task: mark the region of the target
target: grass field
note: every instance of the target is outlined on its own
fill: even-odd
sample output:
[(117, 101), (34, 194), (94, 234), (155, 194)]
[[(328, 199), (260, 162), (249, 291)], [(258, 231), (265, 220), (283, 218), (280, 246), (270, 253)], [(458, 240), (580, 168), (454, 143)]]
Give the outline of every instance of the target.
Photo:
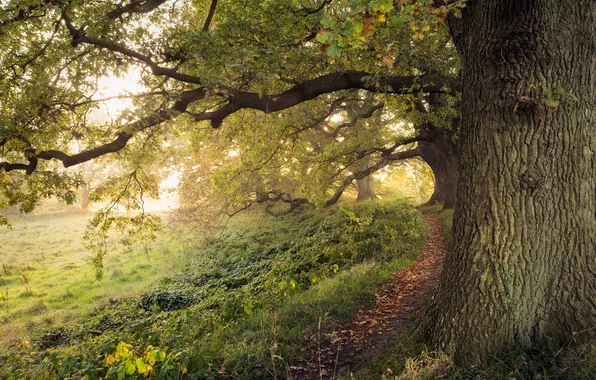
[(170, 272), (177, 264), (182, 251), (182, 244), (163, 237), (148, 250), (141, 247), (127, 253), (113, 242), (104, 264), (105, 275), (101, 281), (95, 280), (95, 272), (88, 260), (90, 253), (85, 250), (82, 238), (90, 214), (69, 214), (65, 215), (24, 216), (12, 217), (12, 228), (0, 227), (0, 352), (28, 340), (33, 331), (60, 324), (66, 324), (95, 307), (108, 303), (112, 299), (131, 296)]
[[(8, 277), (9, 299), (2, 314), (13, 348), (0, 353), (0, 377), (27, 378), (120, 378), (127, 373), (133, 377), (145, 376), (149, 364), (154, 377), (177, 379), (186, 374), (190, 378), (226, 377), (247, 379), (276, 377), (288, 370), (289, 364), (310, 358), (321, 332), (330, 332), (352, 320), (358, 309), (374, 304), (376, 290), (398, 269), (410, 265), (423, 246), (426, 236), (424, 224), (411, 204), (403, 201), (378, 201), (321, 210), (306, 209), (283, 217), (274, 218), (258, 210), (232, 218), (223, 230), (183, 249), (181, 233), (165, 233), (178, 241), (158, 240), (147, 257), (143, 249), (132, 253), (119, 252), (106, 257), (104, 281), (97, 282), (79, 242), (75, 242), (72, 235), (83, 231), (85, 216), (68, 216), (50, 219), (37, 217), (15, 221), (14, 228), (0, 236), (3, 240), (11, 240), (16, 249), (2, 253), (11, 273)], [(40, 243), (27, 248), (28, 254), (20, 254), (19, 242), (33, 239)], [(28, 337), (31, 343), (17, 346)], [(23, 283), (21, 271), (28, 277)], [(107, 306), (91, 310), (96, 305)]]
[[(310, 360), (322, 344), (332, 339), (332, 332), (349, 325), (359, 309), (374, 305), (378, 289), (394, 272), (411, 264), (425, 242), (426, 230), (416, 210), (409, 203), (378, 201), (316, 211), (309, 209), (276, 219), (257, 210), (232, 218), (223, 230), (199, 242), (190, 240), (180, 231), (166, 231), (147, 253), (143, 247), (128, 253), (112, 241), (102, 281), (97, 281), (80, 238), (90, 215), (37, 216), (13, 218), (13, 228), (0, 231), (0, 378), (15, 379), (27, 378), (104, 379), (143, 378), (150, 373), (153, 378), (228, 378), (233, 379), (282, 378), (292, 365)], [(542, 350), (525, 351), (518, 347), (500, 353), (479, 367), (459, 369), (445, 353), (429, 351), (420, 335), (411, 331), (402, 340), (382, 351), (366, 366), (345, 379), (495, 378), (575, 379), (595, 377), (594, 346), (550, 353)], [(451, 224), (452, 211), (446, 211), (440, 216), (447, 232)], [(439, 207), (423, 209), (428, 212), (439, 212)], [(187, 226), (189, 237), (198, 230)]]

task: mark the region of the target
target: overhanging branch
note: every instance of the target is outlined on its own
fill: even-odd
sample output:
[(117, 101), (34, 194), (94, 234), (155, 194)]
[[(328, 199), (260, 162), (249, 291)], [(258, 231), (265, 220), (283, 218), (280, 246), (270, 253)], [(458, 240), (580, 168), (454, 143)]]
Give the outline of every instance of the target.
[(75, 47), (82, 43), (91, 45), (109, 50), (137, 60), (145, 64), (150, 68), (152, 73), (157, 76), (164, 76), (184, 82), (195, 84), (201, 84), (201, 79), (198, 77), (178, 72), (177, 70), (168, 68), (161, 67), (157, 63), (153, 61), (151, 57), (123, 46), (96, 38), (85, 35), (84, 30), (76, 28), (66, 13), (61, 14), (72, 37), (71, 45)]
[[(289, 108), (302, 102), (313, 99), (321, 95), (347, 89), (362, 89), (370, 91), (399, 94), (418, 93), (436, 93), (453, 94), (461, 89), (461, 79), (442, 75), (379, 77), (375, 78), (367, 72), (348, 71), (324, 75), (305, 81), (288, 90), (276, 95), (262, 95), (230, 88), (218, 89), (209, 91), (228, 99), (229, 103), (215, 111), (193, 114), (195, 120), (210, 120), (213, 127), (219, 127), (226, 117), (239, 110), (247, 108), (260, 110), (266, 113), (278, 111)], [(107, 154), (122, 150), (135, 133), (149, 128), (171, 119), (186, 111), (190, 104), (205, 97), (208, 89), (201, 87), (181, 94), (180, 98), (171, 108), (159, 110), (143, 118), (124, 127), (114, 140), (101, 146), (72, 155), (56, 150), (49, 150), (36, 153), (33, 157), (47, 160), (56, 159), (62, 162), (65, 167), (73, 166)], [(11, 170), (26, 170), (28, 174), (34, 171), (37, 164), (28, 157), (30, 164), (17, 164), (5, 163), (0, 167)], [(169, 74), (174, 78), (181, 73), (173, 72)], [(383, 156), (388, 158), (388, 152), (382, 151)], [(139, 54), (139, 59), (150, 59)], [(192, 77), (186, 81), (193, 81), (199, 78)], [(77, 37), (87, 41), (87, 37)]]
[(115, 19), (125, 14), (130, 13), (149, 13), (151, 12), (167, 1), (168, 0), (134, 0), (125, 6), (115, 9), (107, 14), (106, 17), (109, 19)]
[(36, 168), (38, 159), (50, 160), (55, 159), (61, 161), (65, 167), (69, 167), (86, 162), (104, 155), (117, 152), (125, 148), (128, 142), (135, 133), (142, 131), (169, 120), (186, 111), (189, 104), (205, 97), (206, 91), (203, 87), (197, 89), (184, 92), (179, 96), (179, 100), (174, 103), (171, 108), (154, 111), (154, 113), (123, 127), (124, 132), (120, 132), (114, 140), (92, 149), (86, 150), (77, 154), (71, 155), (59, 150), (51, 150), (36, 152), (28, 149), (25, 153), (30, 164), (0, 162), (0, 167), (6, 171), (19, 170), (25, 170), (28, 174), (32, 174)]
[(296, 209), (302, 205), (311, 204), (306, 198), (293, 198), (291, 194), (277, 191), (271, 191), (262, 199), (257, 200), (256, 203), (278, 202), (282, 202), (289, 205), (289, 209), (282, 211), (273, 211), (271, 208), (271, 204), (267, 205), (265, 212), (272, 216), (277, 217), (290, 214)]
[(215, 111), (199, 113), (194, 115), (196, 121), (210, 120), (213, 128), (219, 127), (225, 118), (235, 112), (242, 109), (255, 109), (267, 113), (278, 111), (289, 108), (305, 101), (313, 99), (321, 95), (347, 89), (360, 89), (377, 92), (398, 94), (419, 93), (437, 93), (454, 94), (461, 89), (461, 79), (442, 75), (379, 77), (374, 77), (370, 73), (358, 71), (347, 71), (323, 75), (303, 82), (284, 92), (274, 95), (261, 94), (242, 91), (231, 88), (221, 88), (215, 92), (219, 95), (228, 99), (228, 103)]
[(4, 169), (6, 172), (10, 172), (16, 170), (20, 170), (27, 171), (29, 167), (30, 166), (26, 164), (16, 163), (0, 162), (0, 168)]

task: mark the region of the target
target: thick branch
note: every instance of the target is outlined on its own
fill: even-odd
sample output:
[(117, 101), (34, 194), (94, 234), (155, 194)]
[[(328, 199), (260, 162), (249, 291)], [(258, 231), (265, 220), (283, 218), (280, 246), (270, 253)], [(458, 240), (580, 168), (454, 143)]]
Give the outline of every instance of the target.
[[(400, 94), (413, 93), (442, 93), (451, 94), (461, 89), (461, 79), (439, 75), (428, 75), (421, 77), (406, 76), (373, 78), (367, 72), (349, 71), (340, 73), (328, 74), (304, 82), (278, 95), (260, 95), (256, 93), (245, 92), (230, 88), (216, 90), (219, 95), (227, 97), (230, 103), (215, 111), (194, 115), (196, 120), (211, 120), (212, 126), (219, 127), (225, 117), (241, 109), (248, 108), (260, 110), (267, 113), (285, 109), (327, 93), (349, 89), (360, 89)], [(160, 110), (138, 121), (125, 126), (124, 131), (118, 134), (115, 140), (98, 147), (73, 155), (56, 150), (43, 151), (33, 155), (34, 161), (28, 157), (30, 164), (3, 164), (1, 168), (10, 170), (25, 169), (30, 175), (37, 167), (37, 158), (48, 160), (55, 159), (62, 161), (65, 167), (73, 166), (107, 154), (122, 150), (135, 132), (141, 131), (171, 119), (176, 115), (185, 112), (191, 103), (204, 98), (207, 92), (203, 87), (183, 93), (178, 101), (170, 109)], [(100, 45), (105, 45), (139, 59), (151, 62), (150, 58), (115, 45), (83, 36), (75, 37), (82, 41), (91, 41)], [(72, 34), (77, 32), (66, 19)], [(172, 71), (171, 76), (185, 75)], [(383, 152), (384, 160), (391, 156)], [(189, 81), (198, 81), (198, 78), (192, 77)]]
[(284, 211), (276, 212), (271, 210), (270, 204), (266, 208), (266, 212), (270, 215), (276, 217), (289, 214), (299, 207), (306, 204), (310, 204), (307, 198), (293, 198), (290, 193), (285, 193), (277, 191), (271, 191), (262, 199), (257, 200), (256, 203), (277, 202), (282, 202), (287, 204), (291, 207)]
[(218, 0), (212, 0), (208, 15), (205, 22), (203, 27), (203, 31), (207, 32), (209, 29), (217, 7)]
[(367, 167), (367, 168), (352, 174), (345, 178), (341, 185), (335, 192), (333, 196), (325, 203), (325, 207), (328, 207), (337, 203), (346, 188), (351, 185), (353, 181), (366, 177), (388, 165), (393, 161), (404, 160), (410, 158), (416, 157), (420, 155), (418, 148), (417, 148), (406, 151), (397, 152), (384, 156), (375, 164)]
[(247, 108), (260, 110), (267, 113), (283, 110), (308, 100), (313, 99), (321, 95), (347, 89), (362, 89), (376, 92), (402, 94), (413, 93), (441, 93), (452, 94), (461, 89), (461, 79), (442, 75), (429, 75), (418, 77), (413, 76), (375, 77), (366, 72), (356, 71), (348, 71), (337, 73), (327, 74), (301, 83), (286, 91), (275, 95), (266, 95), (241, 91), (231, 88), (220, 89), (218, 93), (229, 100), (228, 104), (212, 112), (206, 112), (194, 115), (196, 121), (209, 120), (215, 129), (220, 126), (225, 118), (238, 110)]
[(22, 170), (27, 171), (29, 167), (27, 164), (16, 163), (0, 162), (0, 168), (4, 169), (6, 172), (10, 172), (16, 170)]
[(42, 151), (36, 153), (32, 151), (27, 151), (26, 154), (30, 164), (20, 164), (0, 163), (0, 167), (7, 171), (16, 170), (26, 170), (27, 174), (31, 174), (35, 171), (37, 164), (37, 159), (49, 160), (54, 159), (61, 161), (65, 167), (69, 167), (89, 161), (109, 153), (115, 153), (125, 148), (128, 142), (132, 137), (136, 133), (162, 123), (186, 111), (189, 104), (205, 97), (206, 91), (202, 88), (188, 91), (181, 94), (179, 100), (172, 105), (169, 109), (159, 110), (135, 122), (129, 124), (123, 127), (124, 131), (119, 133), (116, 138), (112, 141), (92, 149), (86, 150), (77, 154), (71, 155), (61, 151), (55, 150)]
[(291, 202), (287, 202), (285, 203), (289, 203), (290, 207), (286, 210), (282, 211), (272, 211), (270, 205), (267, 206), (265, 211), (270, 215), (274, 217), (277, 217), (291, 214), (292, 212), (298, 208), (303, 205), (310, 204), (312, 207), (312, 205), (307, 199), (303, 198), (299, 198), (297, 199), (296, 199)]

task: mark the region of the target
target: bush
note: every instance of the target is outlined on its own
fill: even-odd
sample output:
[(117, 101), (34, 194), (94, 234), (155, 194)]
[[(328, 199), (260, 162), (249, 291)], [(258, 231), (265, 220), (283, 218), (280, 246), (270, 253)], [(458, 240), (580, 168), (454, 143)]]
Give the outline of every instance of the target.
[[(177, 378), (184, 373), (191, 377), (270, 378), (306, 351), (321, 318), (324, 330), (352, 320), (358, 308), (374, 302), (376, 289), (397, 268), (406, 264), (420, 252), (426, 237), (424, 225), (415, 209), (406, 202), (375, 201), (320, 211), (307, 211), (277, 218), (259, 214), (244, 215), (232, 221), (224, 232), (207, 240), (200, 251), (190, 257), (184, 271), (164, 278), (158, 285), (138, 297), (124, 300), (89, 315), (85, 321), (62, 332), (49, 333), (43, 346), (48, 347), (68, 341), (69, 346), (42, 352), (14, 353), (3, 358), (6, 368), (0, 369), (0, 378), (12, 372), (18, 377), (32, 376), (36, 373), (53, 374), (59, 377), (80, 376), (116, 378), (122, 375), (123, 368), (136, 375), (149, 373), (145, 365), (150, 364), (155, 374), (165, 378)], [(160, 352), (160, 361), (146, 362), (147, 352)], [(138, 358), (141, 367), (131, 368)], [(118, 353), (118, 348), (126, 347), (128, 351)]]

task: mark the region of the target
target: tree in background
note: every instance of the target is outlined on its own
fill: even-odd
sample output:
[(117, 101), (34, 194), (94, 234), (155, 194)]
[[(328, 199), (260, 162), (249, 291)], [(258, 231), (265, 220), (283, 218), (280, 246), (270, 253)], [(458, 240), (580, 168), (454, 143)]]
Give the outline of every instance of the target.
[[(357, 201), (369, 199), (374, 193), (372, 174), (397, 161), (419, 156), (415, 143), (425, 138), (423, 133), (414, 129), (403, 117), (399, 105), (386, 105), (378, 98), (354, 90), (337, 96), (328, 96), (265, 118), (257, 114), (244, 113), (237, 118), (232, 116), (229, 120), (229, 128), (222, 130), (201, 129), (195, 132), (194, 141), (184, 166), (182, 183), (183, 203), (187, 206), (200, 203), (211, 208), (218, 198), (228, 197), (224, 203), (231, 207), (230, 214), (235, 209), (243, 209), (252, 204), (278, 202), (289, 204), (290, 210), (307, 202), (322, 206), (329, 206), (336, 203), (346, 188), (356, 181), (358, 190)], [(253, 129), (246, 129), (245, 125), (252, 125)]]

